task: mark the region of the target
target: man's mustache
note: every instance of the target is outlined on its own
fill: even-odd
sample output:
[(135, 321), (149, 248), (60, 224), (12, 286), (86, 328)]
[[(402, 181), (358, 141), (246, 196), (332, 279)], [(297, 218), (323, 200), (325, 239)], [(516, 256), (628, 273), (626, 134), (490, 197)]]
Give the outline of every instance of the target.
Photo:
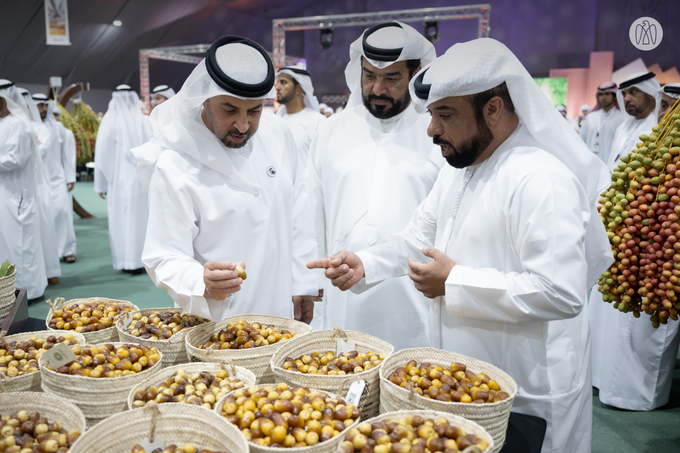
[(387, 101), (394, 102), (394, 99), (392, 97), (382, 94), (378, 96), (379, 95), (370, 94), (368, 97), (369, 101), (372, 100), (382, 100)]
[(439, 136), (434, 136), (433, 139), (433, 143), (436, 145), (445, 145), (449, 146), (453, 149), (454, 148), (452, 144), (449, 142), (443, 139)]

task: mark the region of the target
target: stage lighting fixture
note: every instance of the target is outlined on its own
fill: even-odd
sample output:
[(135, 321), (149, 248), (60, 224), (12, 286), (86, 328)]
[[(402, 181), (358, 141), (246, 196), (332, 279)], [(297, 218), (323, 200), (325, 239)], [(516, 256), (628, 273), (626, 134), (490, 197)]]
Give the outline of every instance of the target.
[(320, 44), (322, 48), (327, 49), (331, 47), (333, 43), (333, 30), (329, 28), (325, 28), (320, 30)]
[(432, 22), (425, 22), (425, 30), (424, 35), (427, 40), (431, 42), (435, 42), (440, 39), (439, 28), (439, 21), (434, 21)]

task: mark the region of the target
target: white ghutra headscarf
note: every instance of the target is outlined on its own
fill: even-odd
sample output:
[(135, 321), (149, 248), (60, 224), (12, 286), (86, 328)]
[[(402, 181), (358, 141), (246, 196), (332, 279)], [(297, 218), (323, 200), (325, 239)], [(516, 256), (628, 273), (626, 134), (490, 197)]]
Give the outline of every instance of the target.
[(275, 99), (274, 85), (275, 75), (274, 67), (270, 57), (260, 45), (246, 38), (235, 36), (224, 36), (213, 43), (204, 60), (198, 64), (175, 96), (161, 104), (152, 111), (150, 118), (153, 128), (153, 137), (151, 141), (132, 150), (138, 161), (138, 175), (142, 184), (147, 190), (158, 159), (164, 149), (172, 149), (189, 157), (228, 177), (233, 185), (248, 193), (257, 193), (257, 187), (242, 177), (234, 167), (218, 138), (207, 128), (200, 118), (200, 114), (203, 102), (215, 96), (226, 95), (242, 99), (256, 100)]
[[(278, 74), (286, 74), (293, 78), (301, 87), (305, 95), (303, 100), (306, 107), (310, 108), (316, 112), (320, 112), (320, 105), (317, 98), (314, 95), (314, 88), (312, 83), (311, 76), (307, 71), (298, 68), (284, 67), (278, 71)], [(277, 113), (278, 116), (283, 116), (287, 111), (286, 106), (282, 104)]]
[(152, 90), (151, 94), (153, 95), (158, 94), (168, 99), (176, 95), (175, 91), (170, 87), (167, 85), (159, 85)]
[(345, 77), (347, 85), (351, 92), (346, 108), (362, 104), (361, 73), (361, 61), (362, 57), (376, 68), (383, 69), (398, 61), (419, 60), (423, 67), (433, 61), (436, 57), (436, 51), (433, 44), (411, 26), (396, 21), (377, 25), (366, 30), (362, 34), (350, 47), (350, 61), (345, 70)]

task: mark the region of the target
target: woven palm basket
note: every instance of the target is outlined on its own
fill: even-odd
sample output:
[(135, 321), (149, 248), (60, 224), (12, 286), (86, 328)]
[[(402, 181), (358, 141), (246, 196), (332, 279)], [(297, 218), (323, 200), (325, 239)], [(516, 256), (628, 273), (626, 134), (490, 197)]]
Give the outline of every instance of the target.
[(224, 328), (231, 322), (237, 322), (243, 320), (249, 323), (258, 322), (264, 325), (272, 325), (279, 329), (289, 330), (293, 333), (301, 336), (309, 333), (312, 329), (309, 325), (293, 319), (269, 315), (253, 314), (242, 314), (229, 317), (217, 323), (196, 327), (185, 336), (185, 344), (188, 357), (191, 361), (212, 362), (219, 362), (230, 359), (235, 365), (243, 366), (254, 373), (258, 383), (274, 383), (274, 375), (270, 366), (271, 356), (289, 340), (270, 345), (257, 347), (249, 349), (225, 350), (215, 350), (201, 349), (197, 347), (209, 341), (212, 334), (217, 333)]
[[(166, 340), (152, 340), (139, 338), (124, 331), (123, 324), (124, 320), (123, 317), (119, 317), (115, 325), (118, 332), (118, 337), (120, 341), (131, 343), (137, 343), (146, 345), (150, 347), (156, 347), (159, 351), (163, 353), (163, 367), (167, 367), (188, 362), (189, 360), (186, 353), (185, 340), (186, 335), (192, 330), (203, 325), (186, 328), (181, 330)], [(148, 316), (155, 312), (163, 313), (178, 310), (182, 313), (185, 313), (180, 308), (152, 308), (150, 309), (144, 309), (131, 313), (139, 313), (143, 316)]]
[(11, 275), (0, 278), (0, 326), (3, 325), (11, 310), (15, 302), (16, 298), (15, 294), (16, 290), (15, 284), (16, 282), (16, 269)]
[[(353, 424), (343, 430), (340, 435), (323, 442), (320, 442), (312, 446), (300, 448), (280, 448), (260, 446), (252, 442), (248, 442), (249, 449), (251, 453), (279, 453), (283, 452), (288, 453), (334, 453), (342, 437), (351, 429), (356, 427), (361, 421), (361, 415)], [(227, 393), (215, 406), (214, 413), (226, 420), (221, 414), (223, 409), (224, 401), (236, 391)], [(337, 397), (335, 394), (317, 389), (310, 389), (310, 391), (317, 393), (324, 393), (335, 400)]]
[[(381, 390), (380, 413), (402, 410), (419, 409), (445, 412), (460, 416), (480, 424), (493, 438), (495, 446), (490, 452), (494, 453), (500, 450), (504, 443), (510, 411), (517, 392), (517, 384), (507, 373), (489, 363), (460, 354), (433, 348), (413, 348), (403, 350), (392, 355), (383, 362), (383, 366), (380, 371)], [(389, 375), (399, 367), (407, 364), (411, 360), (416, 360), (418, 364), (426, 362), (448, 368), (452, 362), (459, 362), (464, 364), (476, 374), (483, 372), (497, 381), (501, 389), (511, 396), (505, 400), (494, 403), (476, 404), (452, 402), (444, 402), (425, 398), (413, 392), (398, 386), (388, 380)]]
[(272, 356), (271, 367), (277, 382), (283, 382), (296, 387), (304, 387), (315, 388), (328, 392), (341, 393), (345, 384), (349, 385), (353, 381), (361, 379), (366, 381), (366, 388), (358, 406), (364, 418), (375, 416), (379, 413), (380, 394), (380, 370), (385, 362), (367, 371), (357, 374), (339, 375), (326, 375), (308, 374), (284, 369), (283, 365), (287, 357), (296, 358), (313, 352), (324, 353), (328, 351), (336, 351), (338, 339), (348, 338), (355, 341), (356, 349), (359, 353), (373, 352), (377, 354), (385, 353), (389, 356), (394, 350), (394, 346), (381, 339), (358, 331), (345, 331), (337, 327), (335, 329), (318, 331), (289, 340)]
[[(66, 332), (63, 330), (59, 330), (50, 328), (49, 324), (53, 316), (54, 311), (61, 309), (66, 306), (75, 305), (82, 303), (86, 303), (98, 301), (105, 302), (112, 304), (118, 304), (130, 307), (136, 312), (139, 308), (130, 302), (126, 301), (109, 299), (101, 297), (91, 297), (93, 298), (76, 299), (65, 301), (64, 298), (57, 298), (54, 303), (48, 302), (51, 308), (47, 316), (46, 321), (47, 330), (54, 332)], [(99, 331), (83, 333), (87, 344), (93, 345), (111, 342), (115, 342), (119, 341), (118, 332), (114, 324), (110, 327)]]
[[(41, 385), (41, 376), (40, 371), (21, 375), (11, 378), (4, 383), (5, 391), (10, 392), (42, 392)], [(56, 337), (71, 334), (77, 340), (79, 344), (85, 344), (85, 339), (81, 334), (74, 332), (61, 331), (57, 332), (53, 331), (37, 331), (35, 332), (27, 332), (4, 337), (4, 341), (8, 343), (16, 341), (20, 341), (27, 340), (33, 337), (38, 338), (45, 339), (50, 336)], [(2, 340), (2, 336), (0, 332), (0, 340)]]
[(235, 453), (248, 453), (248, 444), (242, 432), (222, 417), (203, 408), (187, 404), (163, 404), (147, 406), (144, 408), (114, 415), (91, 428), (69, 449), (69, 453), (129, 453), (135, 445), (150, 437), (153, 425), (155, 424), (153, 435), (154, 439), (162, 438), (166, 445), (174, 444), (179, 447), (189, 442), (200, 450), (204, 448), (222, 452)]
[(137, 389), (144, 389), (161, 384), (166, 379), (172, 377), (178, 370), (185, 370), (187, 374), (204, 371), (214, 373), (223, 369), (227, 371), (230, 377), (234, 377), (240, 379), (246, 387), (255, 384), (256, 380), (255, 375), (250, 371), (242, 367), (224, 363), (217, 363), (196, 362), (192, 363), (186, 363), (164, 368), (156, 374), (131, 389), (128, 398), (128, 409), (133, 409), (134, 395)]
[[(365, 421), (369, 424), (390, 419), (395, 420), (403, 419), (411, 415), (420, 415), (424, 420), (431, 419), (434, 421), (442, 417), (447, 419), (450, 424), (464, 430), (468, 434), (474, 434), (488, 443), (487, 449), (481, 451), (488, 452), (493, 451), (495, 447), (493, 438), (483, 427), (476, 423), (459, 416), (446, 412), (427, 410), (404, 410), (385, 413)], [(338, 444), (339, 445), (344, 441), (346, 434), (338, 436), (342, 438)], [(468, 452), (466, 448), (463, 453)], [(475, 451), (472, 448), (468, 451)]]
[(15, 301), (16, 283), (16, 269), (10, 276), (0, 277), (0, 309), (13, 305)]
[[(127, 406), (127, 399), (131, 389), (136, 387), (143, 381), (155, 375), (161, 370), (163, 357), (160, 351), (161, 360), (153, 366), (138, 373), (126, 376), (113, 378), (96, 378), (81, 376), (61, 374), (54, 371), (43, 365), (44, 358), (39, 359), (40, 371), (42, 379), (42, 390), (47, 393), (61, 395), (75, 404), (83, 411), (89, 427), (110, 416), (126, 410)], [(117, 347), (126, 343), (110, 343)]]
[(0, 416), (7, 416), (24, 409), (30, 413), (37, 411), (40, 415), (47, 418), (49, 422), (60, 422), (64, 432), (76, 430), (83, 434), (86, 429), (86, 420), (81, 410), (75, 405), (64, 398), (55, 395), (34, 393), (35, 392), (14, 392), (10, 393), (0, 393)]

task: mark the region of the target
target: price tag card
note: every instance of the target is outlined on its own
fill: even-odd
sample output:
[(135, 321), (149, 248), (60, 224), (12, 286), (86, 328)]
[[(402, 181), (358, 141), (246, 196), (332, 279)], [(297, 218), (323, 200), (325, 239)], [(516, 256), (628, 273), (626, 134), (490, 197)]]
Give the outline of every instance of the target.
[(366, 380), (359, 380), (354, 382), (350, 386), (345, 399), (348, 404), (353, 404), (356, 406), (358, 406), (366, 386)]
[(125, 330), (125, 328), (126, 330), (133, 320), (133, 315), (129, 312), (124, 312), (121, 316), (124, 331)]
[(336, 356), (340, 356), (341, 354), (350, 352), (356, 350), (356, 348), (355, 341), (351, 339), (346, 340), (338, 339), (337, 342), (336, 352)]
[(76, 360), (77, 357), (65, 343), (59, 343), (53, 347), (45, 352), (44, 352), (42, 356), (50, 368), (56, 369), (71, 362)]
[(148, 438), (144, 438), (139, 444), (145, 451), (150, 452), (156, 449), (161, 449), (161, 450), (165, 449), (165, 440), (159, 437), (157, 435), (152, 443)]

